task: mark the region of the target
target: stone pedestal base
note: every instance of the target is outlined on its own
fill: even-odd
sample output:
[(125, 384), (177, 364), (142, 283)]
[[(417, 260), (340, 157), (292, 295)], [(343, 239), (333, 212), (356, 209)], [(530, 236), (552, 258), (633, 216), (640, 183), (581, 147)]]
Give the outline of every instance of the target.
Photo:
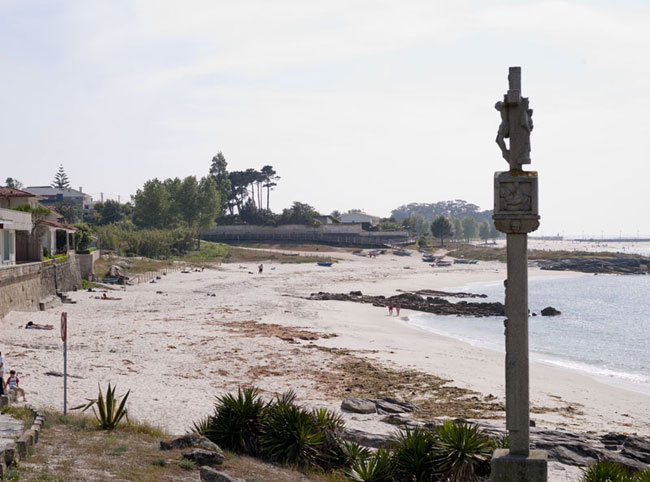
[(491, 482), (547, 482), (547, 455), (545, 451), (537, 450), (532, 450), (528, 456), (523, 456), (511, 455), (508, 449), (496, 449), (493, 455), (491, 463)]

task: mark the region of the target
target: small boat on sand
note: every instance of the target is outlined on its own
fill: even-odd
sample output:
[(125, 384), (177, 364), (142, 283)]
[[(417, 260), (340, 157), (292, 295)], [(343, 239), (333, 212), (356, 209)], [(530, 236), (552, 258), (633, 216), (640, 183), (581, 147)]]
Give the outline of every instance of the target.
[(393, 253), (394, 255), (403, 256), (411, 256), (411, 252), (410, 251), (402, 250), (394, 250)]
[(317, 265), (320, 266), (327, 267), (331, 267), (333, 264), (333, 262), (317, 262)]

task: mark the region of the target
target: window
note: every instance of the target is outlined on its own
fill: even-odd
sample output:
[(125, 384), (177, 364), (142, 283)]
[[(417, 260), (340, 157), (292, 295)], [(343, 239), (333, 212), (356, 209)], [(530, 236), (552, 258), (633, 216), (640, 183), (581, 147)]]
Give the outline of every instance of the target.
[(2, 231), (3, 236), (2, 243), (3, 248), (2, 253), (2, 262), (9, 262), (10, 258), (10, 253), (12, 246), (11, 232), (7, 230)]

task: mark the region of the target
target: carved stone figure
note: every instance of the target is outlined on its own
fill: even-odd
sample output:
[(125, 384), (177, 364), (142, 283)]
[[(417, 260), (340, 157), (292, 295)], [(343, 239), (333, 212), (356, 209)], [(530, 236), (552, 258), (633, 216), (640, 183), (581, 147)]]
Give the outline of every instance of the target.
[[(498, 101), (495, 105), (495, 109), (500, 112), (501, 120), (497, 134), (496, 141), (504, 158), (509, 164), (511, 170), (521, 170), (523, 164), (530, 164), (530, 135), (533, 129), (532, 115), (534, 111), (529, 108), (529, 99), (521, 96), (521, 71), (519, 67), (512, 67), (508, 75), (509, 83), (509, 90), (504, 96), (503, 101)], [(509, 139), (509, 146), (506, 145), (505, 139)]]

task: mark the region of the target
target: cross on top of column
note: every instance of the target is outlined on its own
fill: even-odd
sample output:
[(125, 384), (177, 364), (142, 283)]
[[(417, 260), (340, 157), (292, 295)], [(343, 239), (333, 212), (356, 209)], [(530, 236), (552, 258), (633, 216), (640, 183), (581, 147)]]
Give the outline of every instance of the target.
[(521, 96), (521, 67), (510, 67), (508, 77), (509, 85), (509, 89), (507, 95), (507, 99), (508, 103), (512, 104), (516, 104), (520, 102)]

